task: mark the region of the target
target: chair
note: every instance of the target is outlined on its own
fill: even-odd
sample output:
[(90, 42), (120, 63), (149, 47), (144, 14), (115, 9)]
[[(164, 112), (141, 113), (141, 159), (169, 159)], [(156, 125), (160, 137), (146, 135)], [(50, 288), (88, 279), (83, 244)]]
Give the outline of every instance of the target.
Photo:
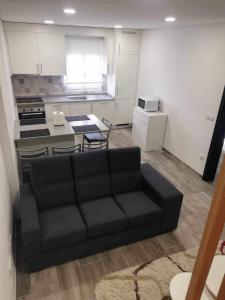
[(81, 144), (79, 144), (74, 146), (68, 147), (52, 147), (52, 152), (54, 156), (56, 155), (60, 155), (73, 154), (77, 152), (81, 152)]
[(82, 152), (86, 152), (95, 150), (99, 150), (108, 149), (108, 141), (104, 141), (102, 142), (83, 143), (82, 146)]
[(108, 127), (108, 131), (106, 132), (101, 132), (103, 131), (98, 132), (88, 133), (83, 135), (83, 143), (84, 145), (85, 141), (89, 144), (94, 143), (98, 143), (107, 142), (107, 148), (108, 150), (109, 137), (112, 126), (112, 125), (109, 121), (104, 118), (102, 120), (103, 125), (104, 124)]
[(30, 172), (31, 166), (31, 161), (36, 158), (44, 157), (49, 156), (49, 151), (48, 147), (44, 147), (42, 148), (31, 150), (17, 150), (18, 165), (18, 169), (19, 173), (20, 183), (30, 183), (31, 181), (31, 176)]

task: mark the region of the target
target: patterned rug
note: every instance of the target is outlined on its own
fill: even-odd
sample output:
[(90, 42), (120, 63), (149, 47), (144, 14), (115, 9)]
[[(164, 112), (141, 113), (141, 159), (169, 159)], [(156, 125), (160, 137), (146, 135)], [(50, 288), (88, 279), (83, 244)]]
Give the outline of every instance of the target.
[[(106, 275), (96, 284), (95, 293), (98, 300), (170, 300), (169, 291), (170, 282), (175, 275), (182, 272), (191, 272), (193, 268), (197, 254), (199, 248), (194, 248), (189, 250), (155, 260), (146, 262), (140, 265)], [(217, 251), (217, 255), (225, 254), (225, 247), (222, 249), (222, 242), (220, 242)]]

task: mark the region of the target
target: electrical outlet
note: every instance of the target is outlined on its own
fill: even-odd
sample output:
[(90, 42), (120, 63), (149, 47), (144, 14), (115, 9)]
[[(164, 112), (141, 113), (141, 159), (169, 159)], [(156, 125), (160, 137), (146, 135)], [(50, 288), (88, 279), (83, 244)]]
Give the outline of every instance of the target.
[(203, 161), (205, 160), (205, 157), (202, 155), (200, 155), (200, 160)]

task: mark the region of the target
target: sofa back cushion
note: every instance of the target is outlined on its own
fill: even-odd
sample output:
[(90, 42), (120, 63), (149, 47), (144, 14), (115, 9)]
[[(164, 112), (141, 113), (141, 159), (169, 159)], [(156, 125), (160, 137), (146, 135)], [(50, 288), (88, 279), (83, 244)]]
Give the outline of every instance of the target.
[(118, 194), (123, 193), (134, 190), (140, 189), (141, 185), (140, 159), (140, 148), (136, 147), (126, 148), (112, 149), (108, 150), (111, 179), (112, 189), (113, 194)]
[(109, 196), (111, 195), (111, 189), (109, 171), (107, 152), (106, 150), (101, 150), (97, 151), (93, 151), (81, 153), (78, 153), (72, 156), (74, 178), (74, 182), (76, 190), (78, 202), (86, 201)]
[(33, 190), (37, 200), (38, 209), (42, 210), (65, 205), (70, 204), (75, 202), (75, 192), (74, 187), (72, 170), (71, 157), (67, 155), (65, 156), (61, 156), (49, 157), (34, 159), (31, 163), (31, 173)]

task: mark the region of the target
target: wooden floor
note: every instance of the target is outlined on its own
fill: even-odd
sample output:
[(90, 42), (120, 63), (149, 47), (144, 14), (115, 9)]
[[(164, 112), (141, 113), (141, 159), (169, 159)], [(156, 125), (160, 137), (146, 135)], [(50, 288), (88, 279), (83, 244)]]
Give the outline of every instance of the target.
[[(162, 152), (142, 153), (142, 162), (148, 162), (173, 183), (184, 195), (184, 199), (178, 228), (173, 232), (121, 247), (89, 257), (71, 262), (60, 266), (54, 267), (29, 275), (22, 271), (18, 271), (17, 278), (17, 299), (22, 300), (32, 300), (36, 299), (41, 300), (95, 300), (94, 288), (96, 281), (105, 274), (136, 265), (150, 259), (154, 259), (190, 248), (198, 246), (205, 222), (213, 191), (213, 185), (203, 182), (200, 176), (173, 156), (163, 150)], [(111, 136), (111, 147), (121, 147), (132, 146), (131, 129), (121, 129), (119, 130), (113, 130)], [(18, 255), (20, 258), (20, 250), (18, 250)], [(225, 234), (222, 235), (225, 239)]]

